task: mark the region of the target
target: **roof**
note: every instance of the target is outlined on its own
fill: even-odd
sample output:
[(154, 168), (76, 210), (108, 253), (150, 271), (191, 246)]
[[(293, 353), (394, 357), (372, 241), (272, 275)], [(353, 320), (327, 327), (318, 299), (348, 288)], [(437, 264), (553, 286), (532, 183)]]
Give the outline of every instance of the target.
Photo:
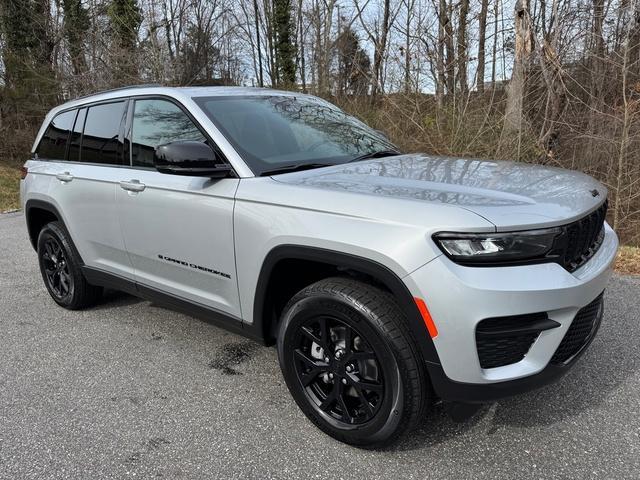
[(183, 87), (170, 87), (153, 84), (149, 85), (137, 85), (107, 90), (83, 96), (68, 101), (53, 109), (56, 111), (71, 107), (93, 102), (136, 95), (167, 95), (178, 98), (185, 97), (226, 96), (284, 95), (305, 95), (299, 92), (291, 92), (267, 88), (247, 87), (211, 86)]

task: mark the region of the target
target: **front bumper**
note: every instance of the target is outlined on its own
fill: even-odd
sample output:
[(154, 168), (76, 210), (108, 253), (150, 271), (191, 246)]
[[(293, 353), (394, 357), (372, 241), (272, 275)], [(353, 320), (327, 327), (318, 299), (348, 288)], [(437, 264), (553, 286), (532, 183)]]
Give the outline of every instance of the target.
[[(433, 340), (439, 365), (432, 362), (428, 366), (434, 389), (442, 399), (454, 401), (488, 401), (522, 392), (552, 382), (564, 374), (576, 362), (578, 355), (562, 366), (549, 363), (558, 348), (578, 311), (601, 294), (610, 278), (618, 244), (616, 233), (605, 223), (605, 238), (599, 250), (582, 268), (570, 273), (557, 264), (544, 264), (515, 267), (462, 267), (441, 256), (406, 277), (404, 281), (414, 296), (424, 299), (439, 332)], [(559, 327), (541, 332), (522, 360), (508, 365), (492, 368), (481, 368), (476, 345), (476, 325), (484, 319), (536, 313), (545, 311), (549, 318), (559, 323)]]

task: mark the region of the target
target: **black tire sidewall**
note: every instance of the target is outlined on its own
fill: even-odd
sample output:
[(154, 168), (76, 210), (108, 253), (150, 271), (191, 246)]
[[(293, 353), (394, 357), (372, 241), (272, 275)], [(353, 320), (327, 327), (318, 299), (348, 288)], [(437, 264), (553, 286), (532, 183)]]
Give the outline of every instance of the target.
[[(366, 316), (374, 314), (361, 305), (356, 306), (338, 295), (325, 294), (306, 296), (294, 299), (282, 318), (278, 340), (278, 356), (285, 381), (295, 401), (306, 416), (323, 431), (344, 442), (356, 445), (371, 445), (384, 442), (395, 434), (402, 419), (404, 403), (404, 394), (403, 381), (397, 359), (391, 342), (386, 341), (384, 333)], [(385, 389), (383, 403), (373, 419), (361, 425), (348, 425), (329, 418), (314, 408), (304, 388), (300, 383), (293, 360), (293, 353), (296, 347), (294, 343), (300, 326), (310, 318), (321, 313), (328, 314), (352, 326), (362, 334), (373, 349), (383, 370)]]

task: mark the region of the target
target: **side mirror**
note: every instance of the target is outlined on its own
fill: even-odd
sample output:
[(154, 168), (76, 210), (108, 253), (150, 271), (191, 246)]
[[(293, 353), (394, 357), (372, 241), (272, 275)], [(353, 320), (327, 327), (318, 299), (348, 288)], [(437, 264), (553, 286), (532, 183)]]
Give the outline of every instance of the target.
[(232, 171), (232, 167), (225, 163), (221, 163), (212, 148), (204, 143), (195, 141), (178, 141), (156, 147), (154, 154), (154, 166), (160, 173), (189, 176), (202, 176), (214, 178), (222, 178), (228, 176)]

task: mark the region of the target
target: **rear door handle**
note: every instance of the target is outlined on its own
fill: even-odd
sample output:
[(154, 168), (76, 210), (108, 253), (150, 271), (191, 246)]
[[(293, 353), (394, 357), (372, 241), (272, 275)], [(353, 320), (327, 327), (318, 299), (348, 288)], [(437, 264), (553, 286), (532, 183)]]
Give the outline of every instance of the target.
[(74, 177), (69, 172), (65, 172), (63, 173), (57, 174), (56, 177), (59, 180), (64, 183), (67, 183), (72, 181)]
[(121, 181), (120, 183), (120, 187), (125, 190), (132, 192), (141, 192), (145, 190), (146, 186), (139, 181), (134, 179), (135, 180), (125, 181)]

